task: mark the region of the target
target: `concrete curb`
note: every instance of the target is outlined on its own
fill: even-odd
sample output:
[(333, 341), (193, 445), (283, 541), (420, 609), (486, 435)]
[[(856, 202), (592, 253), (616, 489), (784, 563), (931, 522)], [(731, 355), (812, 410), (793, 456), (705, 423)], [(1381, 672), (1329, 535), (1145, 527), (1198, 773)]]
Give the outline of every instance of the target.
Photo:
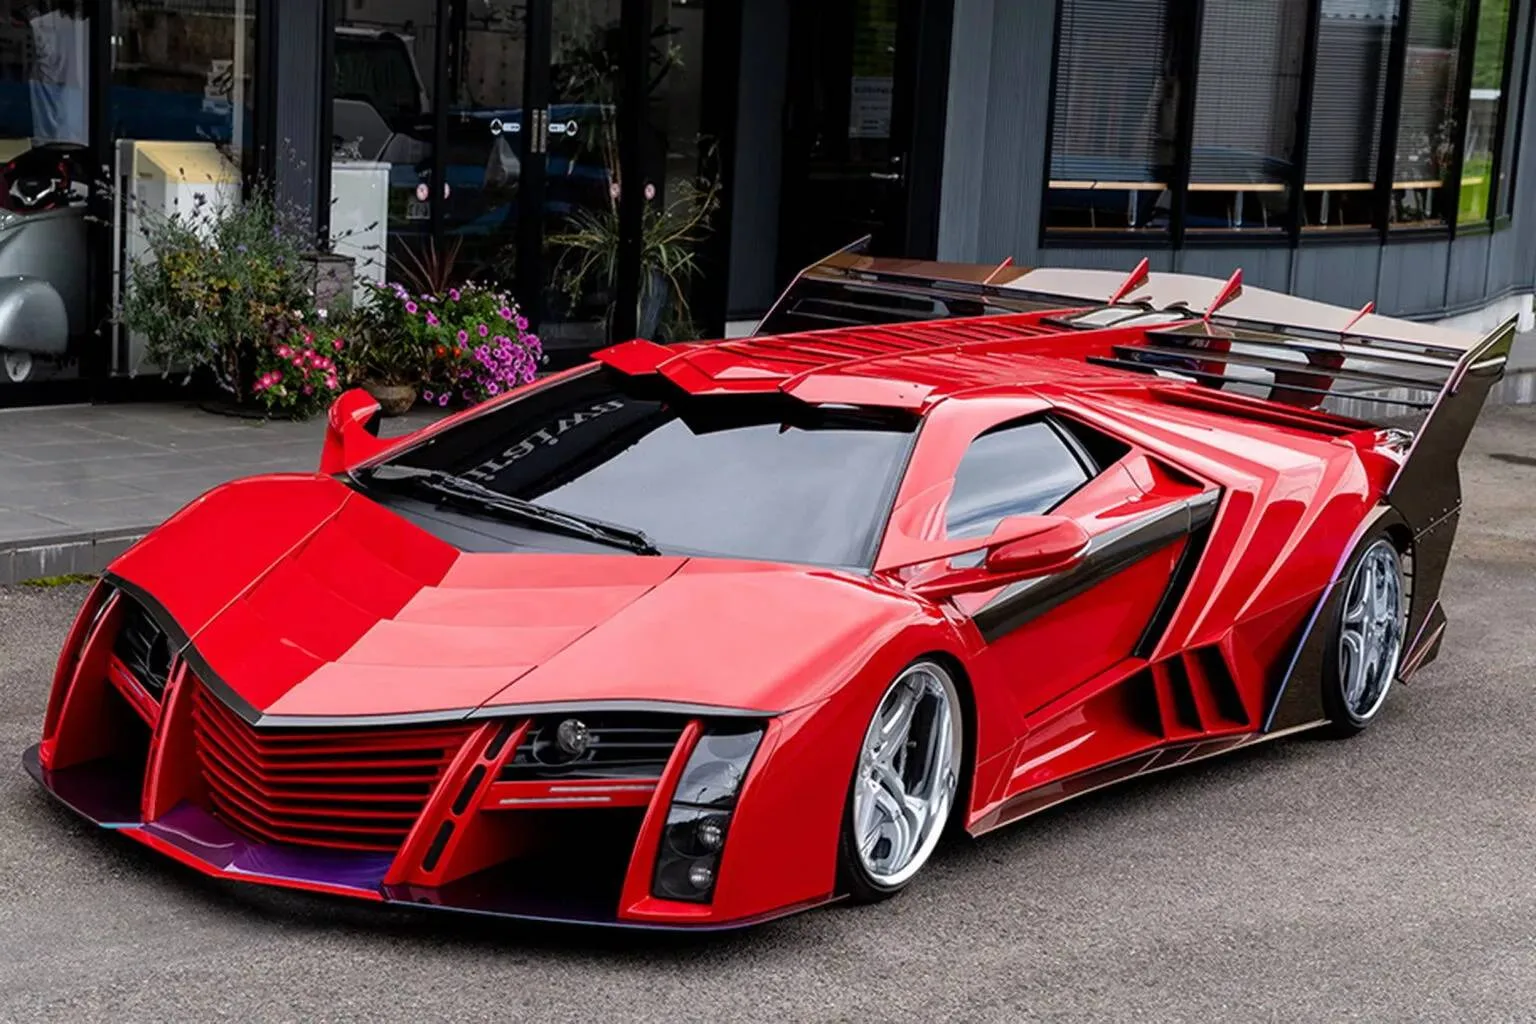
[(20, 541), (0, 546), (0, 585), (13, 584), (39, 578), (77, 574), (98, 574), (137, 541), (154, 529), (157, 524), (145, 524)]

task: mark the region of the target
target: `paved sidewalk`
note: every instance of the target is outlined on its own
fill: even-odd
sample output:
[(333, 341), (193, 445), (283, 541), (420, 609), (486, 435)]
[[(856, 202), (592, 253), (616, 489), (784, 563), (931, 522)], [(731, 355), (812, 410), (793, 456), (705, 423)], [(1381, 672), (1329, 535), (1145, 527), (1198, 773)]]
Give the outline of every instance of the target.
[[(44, 576), (96, 572), (139, 537), (206, 490), (231, 479), (268, 472), (313, 470), (320, 454), (324, 428), (323, 417), (304, 423), (253, 421), (215, 415), (190, 404), (105, 405), (0, 411), (0, 584)], [(419, 411), (401, 419), (385, 420), (383, 433), (395, 436), (431, 421), (435, 414)]]

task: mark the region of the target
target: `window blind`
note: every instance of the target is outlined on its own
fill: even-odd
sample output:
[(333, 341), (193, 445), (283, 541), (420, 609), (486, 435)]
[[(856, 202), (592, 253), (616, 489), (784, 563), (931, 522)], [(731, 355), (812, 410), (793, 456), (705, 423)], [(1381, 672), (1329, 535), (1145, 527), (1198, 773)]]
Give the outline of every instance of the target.
[(1168, 85), (1172, 72), (1166, 57), (1166, 0), (1063, 0), (1060, 10), (1058, 63), (1053, 101), (1050, 171), (1051, 180), (1080, 181), (1167, 182), (1175, 135), (1177, 89)]

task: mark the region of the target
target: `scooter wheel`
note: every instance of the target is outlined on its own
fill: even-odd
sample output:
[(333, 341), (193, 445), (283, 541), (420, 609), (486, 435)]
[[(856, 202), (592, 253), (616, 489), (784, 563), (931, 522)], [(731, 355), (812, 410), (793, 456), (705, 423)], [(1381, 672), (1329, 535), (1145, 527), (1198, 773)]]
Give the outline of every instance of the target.
[(33, 373), (34, 361), (31, 353), (15, 351), (6, 351), (0, 354), (6, 380), (15, 383), (21, 383), (27, 381)]

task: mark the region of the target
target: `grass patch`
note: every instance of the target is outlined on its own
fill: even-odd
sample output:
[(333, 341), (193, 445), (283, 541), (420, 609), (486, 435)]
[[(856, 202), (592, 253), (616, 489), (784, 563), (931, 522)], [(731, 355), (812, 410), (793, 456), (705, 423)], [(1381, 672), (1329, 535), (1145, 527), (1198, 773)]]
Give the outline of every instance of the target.
[(67, 574), (63, 575), (42, 577), (21, 581), (19, 585), (37, 588), (54, 588), (82, 584), (94, 583), (98, 577), (88, 574)]

